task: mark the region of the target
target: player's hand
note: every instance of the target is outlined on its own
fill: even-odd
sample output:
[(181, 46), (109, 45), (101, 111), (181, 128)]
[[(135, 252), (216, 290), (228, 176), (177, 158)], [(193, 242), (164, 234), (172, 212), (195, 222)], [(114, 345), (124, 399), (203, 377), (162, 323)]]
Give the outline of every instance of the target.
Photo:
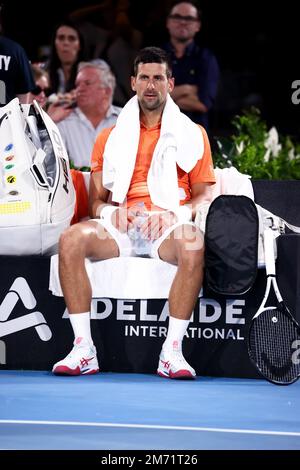
[(131, 210), (124, 207), (120, 207), (112, 213), (111, 220), (113, 225), (122, 233), (128, 232), (129, 228), (133, 227), (132, 226), (133, 221), (136, 215)]
[(177, 216), (173, 212), (167, 211), (162, 211), (161, 213), (153, 214), (149, 216), (141, 227), (141, 231), (144, 237), (151, 240), (155, 240), (159, 238), (166, 230), (177, 222)]

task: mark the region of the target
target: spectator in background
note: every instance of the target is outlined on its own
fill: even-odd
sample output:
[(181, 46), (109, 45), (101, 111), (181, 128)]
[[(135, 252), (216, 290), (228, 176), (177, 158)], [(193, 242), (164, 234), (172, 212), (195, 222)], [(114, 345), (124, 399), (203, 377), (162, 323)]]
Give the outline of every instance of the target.
[(115, 78), (106, 62), (97, 58), (96, 60), (79, 64), (77, 77), (75, 82), (77, 107), (76, 106), (67, 118), (59, 122), (58, 126), (65, 144), (70, 159), (76, 167), (90, 166), (90, 159), (94, 143), (98, 134), (103, 128), (112, 126), (116, 121), (121, 108), (112, 105), (112, 100), (115, 87)]
[(49, 85), (49, 80), (48, 73), (41, 67), (37, 64), (31, 64), (31, 68), (36, 87), (30, 92), (30, 98), (29, 102), (36, 100), (43, 109), (46, 107), (47, 102), (47, 98), (50, 90)]
[(174, 4), (167, 18), (166, 26), (169, 32), (170, 39), (164, 48), (170, 53), (173, 67), (173, 73), (175, 80), (175, 87), (171, 96), (183, 112), (187, 115), (195, 122), (200, 124), (208, 130), (209, 125), (208, 112), (212, 107), (217, 94), (219, 77), (219, 69), (217, 61), (211, 51), (196, 44), (194, 38), (201, 28), (201, 12), (196, 3), (192, 1), (179, 1)]
[(52, 92), (56, 94), (70, 92), (75, 89), (75, 81), (78, 63), (84, 59), (83, 52), (83, 40), (78, 28), (71, 22), (68, 20), (60, 23), (55, 30), (53, 40), (51, 46), (51, 51), (49, 61), (46, 67), (50, 78), (50, 85)]
[(30, 101), (29, 93), (35, 86), (31, 71), (30, 64), (24, 49), (16, 42), (2, 35), (2, 19), (1, 21), (2, 6), (0, 6), (0, 107), (10, 102), (13, 98), (18, 97), (21, 103), (26, 103)]
[(49, 81), (49, 77), (47, 71), (42, 68), (39, 64), (32, 64), (31, 67), (36, 87), (29, 93), (29, 102), (32, 103), (35, 99), (43, 109), (47, 111), (48, 114), (52, 119), (55, 123), (57, 123), (68, 116), (72, 111), (72, 109), (67, 101), (65, 104), (60, 99), (56, 99), (54, 103), (49, 103), (48, 98), (50, 92)]

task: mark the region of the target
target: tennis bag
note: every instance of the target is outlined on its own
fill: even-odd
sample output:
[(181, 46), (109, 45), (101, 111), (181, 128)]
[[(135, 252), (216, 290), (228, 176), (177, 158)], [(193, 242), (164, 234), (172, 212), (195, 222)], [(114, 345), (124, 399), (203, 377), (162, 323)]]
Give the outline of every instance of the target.
[(57, 252), (57, 245), (60, 234), (69, 225), (74, 212), (75, 198), (75, 193), (70, 172), (68, 156), (58, 129), (51, 119), (41, 108), (36, 101), (31, 105), (20, 105), (17, 97), (0, 110), (0, 255), (50, 255)]
[(259, 224), (259, 219), (257, 209), (253, 200), (246, 196), (238, 195), (220, 195), (210, 205), (206, 219), (205, 232), (205, 277), (208, 287), (214, 291), (221, 294), (242, 294), (251, 288), (255, 280), (257, 272)]
[[(264, 235), (266, 228), (271, 228), (274, 239), (283, 234), (289, 232), (300, 233), (300, 228), (291, 224), (254, 202), (251, 198), (241, 195), (220, 195), (214, 199), (210, 205), (206, 203), (199, 207), (195, 219), (195, 223), (205, 234), (205, 276), (208, 287), (218, 293), (229, 295), (243, 294), (251, 288), (255, 280), (257, 269), (265, 266)], [(276, 243), (274, 243), (274, 257), (277, 257)]]

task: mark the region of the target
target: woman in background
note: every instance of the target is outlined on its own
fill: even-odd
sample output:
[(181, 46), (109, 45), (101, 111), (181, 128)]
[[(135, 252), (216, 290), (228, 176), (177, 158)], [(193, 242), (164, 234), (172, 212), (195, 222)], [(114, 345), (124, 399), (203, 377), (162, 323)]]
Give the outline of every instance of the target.
[(49, 80), (48, 73), (41, 67), (37, 64), (31, 64), (31, 68), (36, 87), (30, 92), (30, 102), (36, 100), (43, 109), (46, 107), (48, 94), (50, 89), (49, 86)]
[[(50, 92), (49, 81), (49, 77), (47, 71), (43, 67), (38, 64), (31, 64), (31, 68), (33, 75), (36, 87), (31, 91), (30, 96), (30, 103), (32, 103), (35, 99), (44, 110), (45, 110), (55, 123), (59, 122), (65, 118), (71, 113), (73, 104), (71, 97), (63, 100), (59, 98), (59, 95), (55, 95), (55, 99), (53, 99), (49, 103), (48, 97)], [(70, 106), (71, 101), (72, 102), (72, 106)]]
[(46, 67), (49, 74), (51, 91), (56, 94), (70, 92), (75, 89), (75, 81), (78, 63), (84, 59), (83, 48), (83, 40), (80, 31), (73, 23), (67, 20), (60, 23), (55, 30), (53, 40), (51, 46), (51, 51), (49, 61)]

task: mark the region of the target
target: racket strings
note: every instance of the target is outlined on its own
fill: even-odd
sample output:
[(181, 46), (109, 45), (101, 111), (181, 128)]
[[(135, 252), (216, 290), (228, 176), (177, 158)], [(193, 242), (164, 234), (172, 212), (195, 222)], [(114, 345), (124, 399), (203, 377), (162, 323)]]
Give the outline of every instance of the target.
[(277, 309), (266, 309), (252, 323), (249, 335), (250, 356), (265, 377), (275, 383), (290, 383), (296, 380), (300, 373), (300, 366), (293, 358), (294, 351), (293, 346), (294, 341), (299, 339), (299, 330), (297, 326), (288, 316), (285, 312)]

